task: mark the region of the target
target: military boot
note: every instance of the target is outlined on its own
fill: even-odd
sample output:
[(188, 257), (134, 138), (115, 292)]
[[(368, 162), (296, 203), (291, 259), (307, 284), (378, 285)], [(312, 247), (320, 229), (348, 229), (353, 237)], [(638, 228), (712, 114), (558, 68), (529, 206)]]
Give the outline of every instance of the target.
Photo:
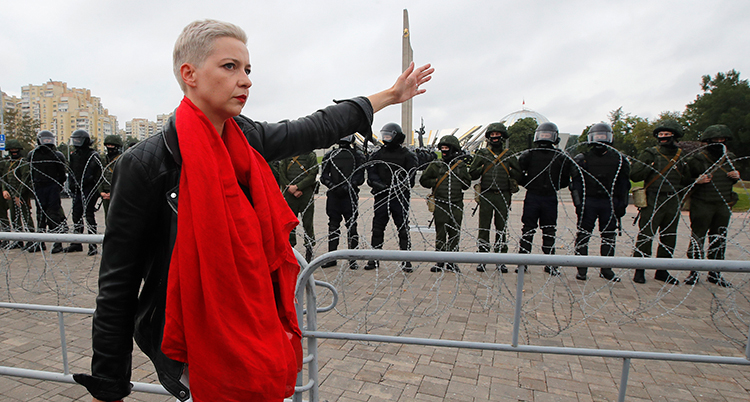
[(633, 279), (633, 282), (642, 284), (646, 282), (645, 277), (645, 270), (641, 269), (636, 269), (635, 272)]
[(599, 276), (609, 281), (614, 282), (620, 282), (620, 278), (615, 275), (611, 268), (601, 268)]
[(678, 285), (680, 281), (675, 278), (676, 277), (671, 276), (667, 270), (656, 270), (654, 279), (660, 281), (673, 285)]
[(708, 282), (715, 284), (722, 287), (729, 288), (733, 287), (731, 283), (723, 278), (723, 277), (720, 272), (714, 271), (709, 271), (708, 276)]

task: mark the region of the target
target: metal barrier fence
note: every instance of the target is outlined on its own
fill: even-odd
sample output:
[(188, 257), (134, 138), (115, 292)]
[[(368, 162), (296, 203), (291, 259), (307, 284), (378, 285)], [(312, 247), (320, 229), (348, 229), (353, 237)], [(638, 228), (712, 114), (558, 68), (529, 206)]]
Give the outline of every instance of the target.
[[(525, 273), (523, 269), (519, 270), (515, 297), (513, 327), (510, 344), (475, 342), (382, 335), (318, 331), (318, 313), (334, 310), (339, 300), (338, 293), (334, 285), (313, 279), (313, 272), (326, 262), (338, 260), (364, 260), (462, 263), (485, 264), (555, 265), (565, 267), (584, 265), (594, 267), (640, 269), (656, 269), (750, 273), (750, 261), (669, 259), (554, 255), (477, 253), (456, 252), (365, 250), (341, 250), (325, 254), (307, 263), (295, 249), (302, 268), (297, 285), (297, 315), (307, 347), (307, 355), (303, 361), (307, 366), (308, 377), (306, 382), (300, 372), (293, 401), (300, 402), (305, 392), (309, 392), (309, 402), (319, 402), (318, 353), (318, 339), (336, 339), (385, 343), (392, 343), (519, 353), (549, 354), (615, 358), (623, 360), (618, 400), (625, 401), (630, 366), (632, 359), (740, 365), (750, 366), (750, 332), (744, 356), (740, 357), (602, 349), (524, 345), (518, 344)], [(62, 373), (0, 366), (0, 375), (4, 375), (65, 383), (75, 383), (69, 371), (65, 331), (64, 314), (93, 314), (93, 309), (13, 303), (0, 303), (1, 308), (57, 312), (63, 366)], [(15, 233), (0, 232), (0, 240), (20, 241), (102, 243), (103, 235)], [(132, 391), (168, 395), (162, 385), (134, 382)], [(331, 304), (324, 307), (317, 307), (316, 285), (328, 289), (332, 296)]]
[[(512, 337), (511, 344), (488, 343), (351, 333), (324, 332), (316, 330), (318, 326), (317, 313), (334, 309), (339, 299), (335, 288), (329, 284), (313, 280), (313, 272), (326, 262), (340, 260), (416, 261), (454, 263), (492, 264), (547, 265), (566, 267), (586, 266), (607, 268), (656, 269), (750, 273), (750, 261), (672, 259), (553, 255), (508, 254), (452, 252), (365, 250), (341, 250), (325, 254), (302, 266), (303, 270), (298, 279), (296, 299), (298, 316), (303, 337), (307, 338), (308, 354), (304, 361), (309, 365), (307, 383), (302, 387), (304, 380), (300, 372), (298, 379), (298, 390), (303, 389), (307, 391), (311, 402), (319, 402), (318, 354), (317, 339), (335, 339), (457, 348), (488, 350), (506, 352), (567, 355), (623, 359), (618, 401), (625, 401), (630, 366), (633, 359), (740, 365), (750, 366), (750, 331), (744, 357), (736, 357), (639, 351), (522, 345), (518, 343), (524, 283), (525, 269), (518, 270)], [(332, 304), (318, 309), (315, 285), (322, 285), (333, 293)], [(295, 402), (302, 401), (299, 391), (294, 397)]]

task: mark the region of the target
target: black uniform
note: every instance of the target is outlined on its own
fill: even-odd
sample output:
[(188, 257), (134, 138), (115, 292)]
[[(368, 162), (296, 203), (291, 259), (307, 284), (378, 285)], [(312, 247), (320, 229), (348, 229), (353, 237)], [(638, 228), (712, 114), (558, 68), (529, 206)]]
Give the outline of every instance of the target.
[[(357, 249), (359, 242), (357, 227), (359, 192), (359, 187), (364, 183), (365, 173), (363, 166), (365, 162), (365, 157), (363, 153), (346, 142), (341, 142), (338, 147), (325, 154), (322, 161), (322, 172), (320, 178), (320, 182), (327, 187), (326, 213), (329, 219), (328, 224), (329, 237), (328, 244), (328, 251), (334, 251), (338, 248), (341, 222), (343, 220), (348, 231), (347, 236), (349, 249)], [(350, 268), (356, 269), (355, 261), (350, 261)], [(330, 266), (335, 265), (335, 261), (325, 265)]]
[[(613, 149), (602, 145), (594, 145), (591, 150), (577, 155), (574, 159), (578, 166), (573, 167), (571, 189), (578, 218), (578, 230), (575, 246), (575, 255), (588, 255), (588, 244), (597, 220), (599, 221), (599, 228), (601, 235), (600, 256), (613, 256), (615, 252), (616, 232), (619, 220), (625, 213), (628, 202), (628, 194), (630, 187), (629, 175), (630, 167), (629, 163), (625, 157)], [(610, 280), (617, 280), (610, 268), (602, 268), (599, 275)], [(587, 267), (578, 267), (577, 279), (586, 280)], [(577, 199), (583, 201), (578, 204)]]
[[(40, 145), (29, 153), (28, 157), (31, 167), (31, 176), (37, 208), (38, 231), (48, 231), (56, 233), (64, 233), (68, 230), (67, 225), (61, 204), (61, 190), (66, 178), (66, 165), (64, 155), (52, 146), (46, 145)], [(55, 243), (52, 252), (58, 252), (62, 251), (61, 243)], [(30, 251), (38, 251), (40, 247), (36, 245), (27, 249)], [(41, 243), (41, 248), (44, 248), (44, 243)]]
[[(87, 231), (91, 234), (97, 234), (97, 225), (95, 217), (96, 203), (100, 197), (98, 189), (102, 175), (102, 164), (97, 152), (85, 145), (76, 148), (70, 155), (70, 166), (72, 173), (70, 180), (70, 185), (72, 201), (72, 216), (75, 233), (83, 233), (84, 229), (83, 219), (85, 214)], [(82, 251), (81, 243), (71, 243), (65, 251)], [(97, 246), (92, 243), (89, 247), (89, 255), (95, 254)]]
[[(569, 186), (571, 163), (566, 154), (547, 142), (539, 142), (538, 147), (525, 152), (519, 157), (519, 164), (524, 175), (521, 184), (527, 189), (524, 201), (522, 220), (522, 237), (520, 243), (519, 253), (530, 253), (536, 228), (540, 227), (543, 235), (542, 248), (544, 254), (554, 254), (554, 250), (558, 212), (557, 207), (557, 191)], [(552, 267), (546, 267), (547, 272), (551, 271)]]
[[(406, 148), (399, 145), (394, 146), (384, 146), (371, 155), (368, 171), (368, 183), (374, 196), (374, 214), (372, 224), (372, 246), (377, 249), (382, 249), (384, 238), (385, 227), (392, 216), (398, 232), (400, 250), (410, 250), (410, 244), (408, 215), (410, 204), (410, 192), (415, 183), (415, 175), (417, 164), (417, 158), (415, 154)], [(375, 261), (370, 261), (367, 268), (375, 268)]]

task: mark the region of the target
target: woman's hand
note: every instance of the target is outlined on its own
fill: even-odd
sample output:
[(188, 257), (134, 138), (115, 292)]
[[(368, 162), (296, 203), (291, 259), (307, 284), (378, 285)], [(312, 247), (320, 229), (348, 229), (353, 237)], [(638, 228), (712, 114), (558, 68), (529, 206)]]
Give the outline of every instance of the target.
[(392, 87), (388, 89), (368, 97), (373, 107), (373, 111), (376, 112), (390, 105), (401, 103), (410, 99), (417, 95), (424, 93), (427, 90), (418, 88), (431, 79), (434, 70), (429, 63), (416, 69), (413, 61), (408, 68), (400, 75)]

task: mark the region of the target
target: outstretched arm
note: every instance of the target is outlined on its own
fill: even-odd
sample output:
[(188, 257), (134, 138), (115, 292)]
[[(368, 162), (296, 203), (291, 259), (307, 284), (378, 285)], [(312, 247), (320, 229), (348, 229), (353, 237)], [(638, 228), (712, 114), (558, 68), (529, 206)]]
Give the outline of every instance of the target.
[(424, 93), (427, 90), (418, 88), (431, 79), (431, 75), (434, 71), (430, 64), (415, 68), (413, 61), (408, 68), (400, 75), (392, 87), (368, 97), (372, 105), (374, 113), (390, 105), (401, 103), (410, 99), (417, 95)]

